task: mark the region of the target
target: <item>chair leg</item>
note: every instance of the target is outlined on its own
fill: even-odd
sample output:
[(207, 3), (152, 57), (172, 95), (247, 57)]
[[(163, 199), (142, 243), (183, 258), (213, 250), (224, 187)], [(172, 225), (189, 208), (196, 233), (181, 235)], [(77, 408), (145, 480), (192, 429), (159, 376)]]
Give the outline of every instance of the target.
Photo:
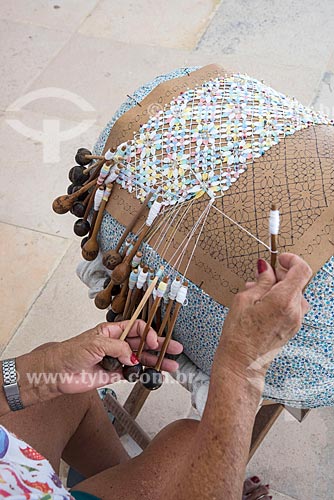
[(266, 405), (261, 407), (257, 414), (254, 425), (249, 456), (249, 460), (251, 459), (257, 449), (260, 445), (275, 422), (283, 410), (284, 409), (283, 405), (279, 404), (274, 404), (272, 405)]
[[(150, 391), (145, 388), (140, 382), (136, 382), (136, 383), (123, 406), (129, 415), (134, 419), (137, 417), (150, 393)], [(119, 420), (116, 420), (114, 425), (117, 432), (119, 436), (125, 435), (126, 431)]]
[(147, 447), (151, 440), (147, 433), (143, 430), (130, 414), (127, 412), (125, 408), (121, 406), (119, 402), (110, 395), (107, 395), (103, 402), (107, 410), (111, 411), (115, 418), (115, 422), (119, 422), (121, 426), (125, 431), (138, 445), (141, 449), (145, 449)]

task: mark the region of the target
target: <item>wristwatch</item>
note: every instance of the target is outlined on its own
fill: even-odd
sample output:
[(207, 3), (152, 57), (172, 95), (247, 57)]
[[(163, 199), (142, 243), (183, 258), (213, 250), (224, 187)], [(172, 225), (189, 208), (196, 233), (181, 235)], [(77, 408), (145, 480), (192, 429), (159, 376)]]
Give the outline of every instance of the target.
[(21, 400), (20, 394), (17, 377), (16, 367), (16, 363), (15, 359), (9, 359), (2, 361), (3, 384), (3, 388), (7, 401), (7, 402), (11, 411), (15, 411), (23, 409), (24, 407)]

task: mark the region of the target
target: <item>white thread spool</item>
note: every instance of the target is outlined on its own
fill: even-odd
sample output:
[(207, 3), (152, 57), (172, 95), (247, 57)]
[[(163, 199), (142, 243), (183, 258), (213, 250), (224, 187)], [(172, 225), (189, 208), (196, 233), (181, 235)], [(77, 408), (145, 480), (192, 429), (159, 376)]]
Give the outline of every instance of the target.
[(137, 282), (138, 276), (138, 272), (137, 270), (133, 270), (130, 274), (129, 279), (129, 283), (128, 285), (130, 290), (133, 290)]
[(104, 190), (102, 189), (97, 189), (94, 198), (94, 210), (97, 211), (98, 211), (102, 201), (104, 193)]
[(277, 236), (279, 232), (280, 220), (279, 214), (279, 210), (277, 210), (275, 205), (273, 204), (271, 207), (270, 215), (269, 220), (270, 245), (271, 255), (271, 265), (274, 269), (276, 265), (277, 253)]
[(180, 303), (180, 304), (184, 305), (185, 302), (187, 297), (188, 287), (184, 285), (182, 285), (179, 290), (176, 297), (176, 302)]
[(269, 224), (269, 230), (270, 234), (274, 235), (278, 235), (279, 231), (280, 221), (280, 217), (279, 210), (272, 210), (270, 211)]
[(147, 226), (151, 226), (155, 219), (158, 215), (160, 211), (162, 204), (162, 203), (157, 200), (155, 200), (152, 205), (149, 211), (149, 213), (147, 217), (146, 224)]
[(181, 281), (175, 278), (172, 283), (169, 295), (169, 299), (174, 301), (182, 285)]
[(131, 263), (132, 267), (138, 267), (141, 261), (142, 256), (141, 252), (138, 252), (133, 258)]
[(120, 171), (117, 167), (114, 167), (110, 172), (108, 176), (106, 178), (104, 182), (105, 182), (105, 184), (111, 183), (115, 181), (118, 178)]
[(160, 297), (164, 297), (163, 296), (167, 288), (167, 282), (161, 281), (159, 284), (158, 289), (156, 291), (156, 296)]
[(109, 150), (105, 153), (104, 157), (106, 161), (110, 161), (113, 158), (114, 154), (115, 153), (113, 153)]
[(138, 274), (138, 279), (136, 285), (138, 289), (142, 289), (147, 279), (148, 270), (146, 273), (141, 267)]

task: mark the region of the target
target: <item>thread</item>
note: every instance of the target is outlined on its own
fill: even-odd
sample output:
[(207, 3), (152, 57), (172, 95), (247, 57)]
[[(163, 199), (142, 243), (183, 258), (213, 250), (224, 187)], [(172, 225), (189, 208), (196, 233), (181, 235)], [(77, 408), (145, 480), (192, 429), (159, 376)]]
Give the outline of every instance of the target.
[(272, 210), (270, 211), (269, 224), (269, 230), (270, 234), (274, 235), (278, 235), (279, 231), (280, 221), (279, 210)]
[(137, 254), (133, 257), (131, 265), (133, 266), (131, 267), (138, 267), (141, 261), (142, 255), (142, 253), (141, 252), (137, 252)]
[(149, 213), (147, 217), (146, 224), (147, 226), (151, 226), (153, 222), (158, 215), (160, 211), (162, 204), (162, 203), (156, 200), (155, 200), (152, 205), (149, 211)]
[(98, 189), (97, 190), (95, 194), (94, 201), (94, 210), (97, 211), (98, 211), (103, 198), (104, 193), (104, 189), (100, 189), (102, 188)]
[(187, 297), (188, 287), (184, 285), (182, 285), (179, 290), (176, 297), (176, 302), (180, 303), (180, 304), (184, 305), (185, 302)]
[(132, 251), (134, 245), (131, 243), (127, 245), (129, 246), (128, 247), (126, 251), (126, 255), (129, 255)]
[(139, 270), (135, 269), (130, 273), (129, 280), (129, 281), (128, 285), (130, 290), (133, 290), (137, 282), (138, 278), (138, 271)]
[(169, 299), (171, 300), (175, 300), (178, 293), (182, 285), (180, 279), (176, 278), (172, 281), (171, 288), (169, 294)]
[(105, 163), (102, 167), (98, 178), (97, 180), (97, 184), (99, 185), (103, 184), (104, 180), (108, 175), (111, 167)]
[(161, 281), (156, 291), (156, 296), (160, 297), (164, 297), (163, 296), (167, 288), (168, 283), (163, 281)]
[(113, 158), (114, 154), (115, 153), (113, 153), (109, 150), (105, 153), (104, 157), (106, 161), (110, 161)]
[(270, 251), (271, 251), (271, 248), (265, 243), (254, 235), (249, 231), (234, 220), (217, 207), (214, 205), (211, 206), (231, 222), (234, 224), (247, 234), (254, 239), (263, 246)]
[(142, 289), (147, 279), (147, 277), (148, 271), (145, 272), (143, 268), (140, 268), (138, 275), (138, 277), (136, 285), (138, 289)]
[(162, 279), (164, 270), (164, 266), (160, 266), (158, 272), (157, 270), (156, 277), (157, 275), (159, 279)]
[(108, 184), (106, 187), (106, 189), (104, 191), (103, 197), (103, 201), (108, 201), (112, 188), (112, 185)]
[[(206, 209), (205, 208), (206, 213), (201, 227), (198, 235), (195, 242), (193, 249), (189, 258), (188, 261), (186, 268), (184, 272), (184, 276), (186, 276), (187, 273), (191, 262), (193, 257), (199, 241), (208, 216), (212, 205), (214, 201), (214, 200), (212, 197), (211, 199)], [(180, 264), (181, 266), (181, 261)]]
[(111, 183), (115, 181), (118, 178), (120, 171), (117, 167), (114, 167), (110, 172), (108, 176), (106, 178), (104, 182), (105, 182), (105, 184)]

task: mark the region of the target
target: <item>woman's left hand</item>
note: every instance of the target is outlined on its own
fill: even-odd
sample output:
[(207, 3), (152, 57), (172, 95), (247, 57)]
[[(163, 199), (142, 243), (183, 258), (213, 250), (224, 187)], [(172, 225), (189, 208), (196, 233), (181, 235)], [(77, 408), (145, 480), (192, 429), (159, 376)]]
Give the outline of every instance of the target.
[[(49, 386), (51, 390), (60, 393), (80, 393), (112, 383), (121, 378), (121, 370), (110, 372), (105, 371), (100, 364), (104, 356), (108, 355), (119, 359), (122, 364), (133, 366), (139, 362), (133, 352), (137, 350), (146, 325), (144, 321), (136, 320), (125, 341), (119, 340), (121, 334), (127, 326), (128, 321), (113, 323), (101, 323), (94, 328), (68, 340), (48, 346), (36, 352), (40, 358), (40, 366), (43, 366), (43, 377), (49, 377), (49, 381), (43, 381)], [(159, 351), (165, 338), (159, 338), (151, 327), (146, 338), (145, 349), (141, 357), (141, 362), (146, 366), (154, 366), (158, 356), (146, 351)], [(173, 372), (178, 368), (178, 364), (175, 360), (165, 359), (162, 365), (162, 370)], [(167, 352), (171, 354), (180, 354), (184, 348), (179, 342), (172, 340)]]

